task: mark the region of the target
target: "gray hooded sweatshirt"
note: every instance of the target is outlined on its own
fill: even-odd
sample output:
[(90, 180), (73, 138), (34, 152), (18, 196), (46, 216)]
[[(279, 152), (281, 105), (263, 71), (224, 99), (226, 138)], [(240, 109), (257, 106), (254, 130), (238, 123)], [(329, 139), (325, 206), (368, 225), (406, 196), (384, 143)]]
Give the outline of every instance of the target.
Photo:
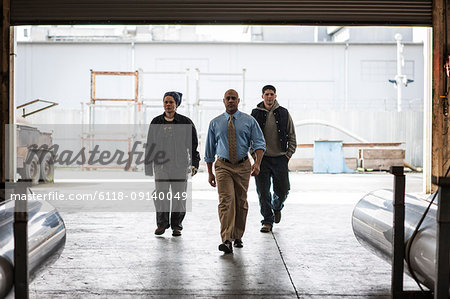
[(287, 151), (282, 151), (278, 135), (278, 130), (275, 117), (273, 111), (280, 106), (276, 99), (270, 111), (262, 107), (258, 107), (256, 108), (268, 112), (265, 127), (261, 128), (263, 132), (266, 143), (266, 150), (264, 154), (266, 156), (274, 157), (277, 156), (286, 155), (290, 158), (294, 153), (297, 147), (295, 129), (293, 121), (289, 113), (288, 115), (289, 119), (288, 120), (287, 128), (288, 136), (288, 144)]

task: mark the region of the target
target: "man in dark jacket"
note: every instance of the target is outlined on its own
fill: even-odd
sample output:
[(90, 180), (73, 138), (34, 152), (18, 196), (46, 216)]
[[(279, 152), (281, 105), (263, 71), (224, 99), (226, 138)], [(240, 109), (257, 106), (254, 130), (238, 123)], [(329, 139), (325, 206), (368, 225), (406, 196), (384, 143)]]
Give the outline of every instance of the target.
[[(261, 163), (260, 172), (255, 178), (260, 204), (260, 211), (263, 217), (261, 232), (271, 232), (274, 222), (279, 223), (281, 219), (281, 211), (288, 194), (290, 187), (288, 169), (288, 164), (289, 160), (295, 151), (297, 145), (294, 124), (288, 110), (278, 104), (276, 100), (276, 88), (271, 85), (267, 85), (262, 88), (262, 97), (264, 101), (258, 104), (256, 108), (252, 110), (251, 115), (256, 119), (262, 130), (266, 141), (266, 149)], [(273, 182), (273, 197), (270, 190), (272, 180)]]
[[(176, 109), (181, 103), (182, 94), (178, 92), (166, 92), (163, 98), (164, 113), (154, 118), (151, 123), (148, 132), (145, 157), (145, 174), (149, 176), (155, 175), (155, 190), (153, 197), (156, 209), (156, 215), (157, 227), (155, 231), (155, 235), (162, 235), (167, 228), (171, 227), (173, 231), (172, 236), (181, 236), (182, 222), (185, 216), (186, 208), (186, 200), (188, 200), (187, 187), (187, 175), (190, 169), (192, 176), (196, 174), (199, 166), (200, 156), (197, 150), (198, 142), (197, 133), (193, 122), (187, 117), (180, 114), (176, 113)], [(158, 155), (154, 153), (163, 153), (165, 157), (151, 157)]]

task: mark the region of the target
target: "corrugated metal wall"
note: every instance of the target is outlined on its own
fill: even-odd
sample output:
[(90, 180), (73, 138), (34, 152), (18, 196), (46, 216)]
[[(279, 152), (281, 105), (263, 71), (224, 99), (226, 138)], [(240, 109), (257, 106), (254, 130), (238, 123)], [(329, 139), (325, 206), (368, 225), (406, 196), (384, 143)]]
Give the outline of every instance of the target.
[[(300, 122), (306, 120), (321, 120), (347, 130), (353, 134), (360, 136), (371, 142), (404, 142), (400, 147), (405, 149), (405, 161), (416, 166), (423, 166), (423, 113), (413, 111), (395, 112), (347, 111), (321, 111), (291, 111), (294, 122)], [(43, 124), (52, 129), (55, 123), (59, 125), (72, 123), (75, 127), (88, 122), (87, 110), (82, 114), (80, 110), (70, 109), (56, 109), (34, 114), (27, 118), (35, 124)], [(301, 144), (311, 144), (316, 140), (338, 140), (353, 143), (358, 141), (331, 127), (318, 125), (296, 126), (297, 142)], [(101, 120), (97, 122), (111, 126), (122, 126), (126, 124), (132, 124), (130, 117), (132, 108), (109, 109), (107, 114), (98, 108), (96, 114)], [(79, 136), (67, 134), (58, 137), (61, 144), (71, 142), (74, 150), (78, 151), (81, 144)], [(293, 158), (314, 158), (313, 148), (298, 148)], [(200, 137), (200, 153), (203, 158), (206, 136), (206, 130), (200, 130), (201, 123), (197, 122), (196, 126)], [(162, 108), (147, 110), (144, 124), (149, 124), (152, 118), (162, 113)], [(217, 110), (211, 110), (202, 117), (202, 122), (207, 122), (224, 111), (218, 107)], [(344, 149), (345, 158), (358, 158), (357, 147), (349, 147)], [(178, 111), (182, 114), (187, 115), (187, 106)], [(84, 120), (80, 119), (84, 115)]]
[(346, 0), (342, 1), (334, 0), (230, 0), (226, 1), (216, 0), (122, 0), (11, 0), (11, 25), (32, 24), (59, 24), (108, 23), (112, 24), (139, 23), (204, 23), (289, 24), (382, 25), (401, 25), (432, 26), (432, 0), (411, 0), (407, 1), (395, 0)]

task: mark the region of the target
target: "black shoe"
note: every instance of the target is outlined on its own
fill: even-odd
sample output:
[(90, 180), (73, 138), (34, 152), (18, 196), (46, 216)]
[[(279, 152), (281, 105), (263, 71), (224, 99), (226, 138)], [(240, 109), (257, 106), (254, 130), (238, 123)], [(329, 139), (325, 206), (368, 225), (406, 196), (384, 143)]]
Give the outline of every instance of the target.
[(275, 223), (279, 223), (281, 219), (281, 212), (279, 209), (278, 211), (274, 211), (274, 221)]
[(241, 239), (235, 239), (234, 243), (234, 247), (241, 248), (243, 247), (243, 243)]
[(230, 253), (234, 252), (233, 251), (232, 243), (230, 241), (226, 240), (225, 242), (219, 245), (218, 249), (221, 251), (222, 251), (227, 254)]
[(181, 236), (181, 231), (178, 229), (173, 229), (172, 236)]

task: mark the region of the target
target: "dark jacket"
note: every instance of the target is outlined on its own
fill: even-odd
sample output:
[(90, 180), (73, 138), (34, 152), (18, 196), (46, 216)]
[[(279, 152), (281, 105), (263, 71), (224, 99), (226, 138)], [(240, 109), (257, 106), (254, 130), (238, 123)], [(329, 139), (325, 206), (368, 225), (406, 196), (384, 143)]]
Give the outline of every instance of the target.
[[(148, 132), (147, 141), (145, 149), (145, 174), (149, 176), (153, 176), (154, 157), (158, 150), (159, 151), (174, 153), (174, 157), (165, 157), (171, 160), (179, 167), (187, 167), (191, 164), (197, 168), (199, 167), (200, 156), (197, 150), (198, 142), (197, 132), (195, 126), (190, 118), (177, 113), (175, 113), (173, 122), (174, 126), (178, 124), (186, 126), (175, 126), (175, 132), (172, 132), (176, 138), (172, 138), (174, 143), (169, 146), (172, 148), (165, 148), (164, 140), (167, 133), (163, 130), (161, 125), (170, 123), (164, 120), (164, 113), (152, 119)], [(186, 140), (190, 134), (191, 136), (191, 140)], [(189, 147), (191, 149), (190, 153), (186, 152)], [(185, 130), (190, 130), (190, 132)]]
[[(289, 114), (287, 109), (279, 105), (273, 112), (276, 120), (279, 140), (282, 151), (287, 151), (288, 145), (288, 126)], [(251, 114), (257, 121), (261, 129), (264, 131), (264, 129), (266, 122), (268, 111), (264, 109), (258, 109), (260, 108), (264, 108), (264, 102), (262, 102), (257, 105), (258, 108), (253, 109)]]

